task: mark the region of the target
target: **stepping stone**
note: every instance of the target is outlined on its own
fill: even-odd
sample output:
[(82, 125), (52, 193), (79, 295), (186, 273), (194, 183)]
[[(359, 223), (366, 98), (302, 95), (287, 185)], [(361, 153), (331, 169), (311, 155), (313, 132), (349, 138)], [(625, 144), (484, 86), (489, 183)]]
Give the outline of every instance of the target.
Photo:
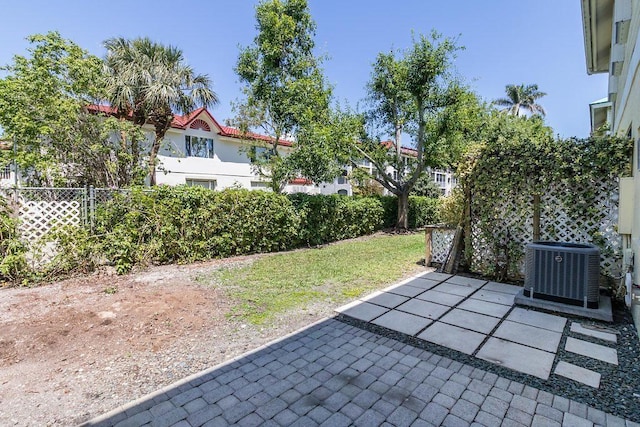
[(562, 333), (566, 324), (567, 319), (563, 317), (517, 307), (509, 314), (506, 320), (524, 324)]
[(452, 275), (443, 273), (431, 272), (419, 277), (425, 279), (434, 280), (440, 282), (448, 279), (453, 276)]
[(389, 311), (388, 308), (383, 307), (365, 302), (358, 302), (358, 304), (343, 307), (336, 310), (341, 313), (350, 317), (365, 321), (370, 321)]
[(373, 321), (374, 324), (388, 328), (392, 330), (404, 333), (408, 335), (415, 335), (434, 321), (411, 314), (395, 310), (391, 310)]
[(478, 300), (471, 299), (467, 299), (457, 306), (458, 308), (495, 317), (500, 318), (504, 317), (511, 309), (511, 307), (505, 305), (499, 304)]
[(433, 288), (435, 290), (456, 295), (465, 296), (465, 297), (475, 292), (476, 288), (471, 287), (452, 284), (446, 282), (438, 285), (437, 287)]
[(389, 308), (394, 308), (403, 303), (409, 300), (409, 298), (391, 293), (384, 292), (369, 298), (370, 297), (366, 298), (366, 302), (378, 305)]
[(426, 290), (430, 289), (438, 285), (440, 282), (422, 278), (418, 278), (406, 283), (408, 285)]
[(514, 304), (514, 295), (507, 294), (503, 293), (490, 291), (480, 290), (472, 295), (471, 298), (489, 302), (511, 306)]
[(570, 337), (568, 337), (565, 346), (565, 350), (615, 365), (618, 365), (617, 351), (615, 349), (601, 345), (588, 342)]
[(485, 338), (485, 335), (465, 329), (439, 322), (435, 322), (417, 337), (427, 341), (471, 355), (480, 345)]
[(446, 293), (435, 290), (429, 290), (417, 296), (417, 298), (422, 300), (429, 301), (448, 306), (453, 306), (457, 304), (465, 298), (464, 296)]
[(411, 300), (397, 307), (396, 309), (402, 311), (426, 318), (435, 320), (441, 316), (451, 308), (443, 305), (417, 299), (411, 299)]
[(562, 333), (547, 330), (536, 327), (505, 320), (494, 333), (493, 336), (517, 343), (549, 352), (556, 353), (558, 347), (562, 336)]
[(495, 282), (490, 282), (481, 288), (484, 290), (487, 290), (497, 292), (505, 293), (509, 294), (514, 295), (518, 294), (523, 288), (520, 286), (506, 284)]
[(541, 378), (545, 380), (549, 378), (555, 355), (551, 353), (497, 338), (491, 337), (477, 353), (476, 357), (501, 366)]
[(386, 290), (386, 292), (390, 292), (396, 294), (412, 298), (420, 294), (426, 290), (419, 288), (408, 285), (404, 285), (392, 288)]
[(477, 289), (483, 286), (487, 281), (461, 276), (454, 276), (445, 281), (448, 283), (471, 287)]
[(606, 332), (600, 329), (605, 329), (607, 328), (586, 327), (581, 324), (576, 322), (572, 322), (570, 330), (573, 332), (592, 337), (604, 340), (613, 343), (617, 343), (617, 335), (614, 333)]
[(489, 316), (455, 308), (440, 319), (439, 321), (485, 334), (489, 334), (494, 328), (500, 320), (499, 318)]
[(564, 377), (587, 385), (598, 389), (601, 377), (600, 373), (586, 369), (576, 365), (562, 361), (559, 361), (553, 373)]

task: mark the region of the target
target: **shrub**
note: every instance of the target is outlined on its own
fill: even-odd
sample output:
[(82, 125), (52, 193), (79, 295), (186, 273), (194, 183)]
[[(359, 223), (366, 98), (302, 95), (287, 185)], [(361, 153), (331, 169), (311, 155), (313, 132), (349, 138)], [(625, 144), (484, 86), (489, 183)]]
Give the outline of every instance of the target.
[(0, 256), (3, 258), (0, 262), (0, 281), (9, 281), (15, 283), (24, 280), (29, 274), (26, 258), (27, 247), (19, 238), (19, 234), (17, 228), (17, 219), (12, 216), (12, 212), (5, 199), (0, 198)]
[[(435, 224), (440, 222), (439, 206), (441, 202), (439, 198), (432, 198), (420, 196), (409, 196), (409, 201), (408, 224), (409, 228), (419, 228), (431, 224)], [(383, 196), (379, 198), (384, 208), (384, 227), (389, 228), (394, 227), (397, 221), (398, 204), (398, 200), (396, 196)]]
[(213, 192), (204, 188), (180, 186), (176, 187), (159, 187), (153, 191), (136, 189), (126, 194), (115, 197), (98, 211), (98, 233), (104, 236), (101, 252), (115, 265), (118, 272), (126, 272), (136, 264), (182, 262), (188, 262), (240, 254), (276, 251), (291, 248), (298, 229), (299, 221), (291, 204), (286, 196), (265, 192), (234, 189), (220, 192)]
[(306, 245), (317, 245), (338, 240), (357, 237), (365, 234), (369, 234), (382, 227), (383, 223), (384, 209), (378, 198), (360, 197), (350, 197), (338, 195), (311, 195), (300, 193), (288, 196), (293, 204), (301, 221), (297, 244)]

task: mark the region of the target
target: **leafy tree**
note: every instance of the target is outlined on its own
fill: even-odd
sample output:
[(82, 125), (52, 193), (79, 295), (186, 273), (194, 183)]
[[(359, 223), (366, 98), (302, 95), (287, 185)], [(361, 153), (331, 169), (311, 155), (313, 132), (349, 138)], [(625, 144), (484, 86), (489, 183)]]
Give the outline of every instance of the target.
[(27, 183), (33, 185), (87, 185), (110, 186), (119, 184), (112, 171), (119, 169), (123, 155), (108, 142), (108, 129), (113, 129), (113, 123), (106, 123), (88, 112), (85, 107), (102, 97), (104, 77), (102, 73), (102, 60), (89, 54), (73, 42), (65, 39), (58, 32), (51, 32), (44, 35), (34, 35), (27, 38), (31, 45), (28, 56), (15, 55), (12, 63), (2, 68), (7, 74), (0, 82), (0, 124), (7, 136), (15, 141), (15, 149), (4, 153), (6, 162), (15, 159)]
[(150, 185), (155, 185), (156, 160), (162, 141), (172, 122), (175, 112), (188, 113), (200, 106), (210, 106), (218, 102), (217, 96), (211, 88), (211, 81), (207, 75), (196, 74), (194, 70), (186, 64), (181, 50), (172, 46), (166, 46), (152, 41), (148, 38), (140, 38), (129, 40), (122, 38), (112, 38), (104, 42), (108, 52), (105, 60), (106, 66), (107, 82), (106, 86), (107, 98), (121, 119), (131, 116), (135, 124), (141, 126), (148, 122), (154, 127), (155, 136), (148, 156), (148, 173)]
[(410, 194), (417, 196), (422, 196), (432, 198), (438, 198), (442, 196), (442, 192), (440, 187), (436, 184), (432, 177), (430, 173), (426, 172), (419, 177), (414, 186)]
[[(343, 117), (339, 111), (330, 113), (331, 88), (326, 84), (321, 68), (322, 58), (314, 56), (314, 38), (316, 26), (309, 12), (306, 0), (264, 0), (256, 6), (256, 28), (258, 32), (252, 45), (241, 50), (235, 70), (244, 86), (243, 92), (245, 99), (235, 105), (236, 117), (231, 123), (246, 132), (255, 130), (273, 137), (269, 148), (270, 156), (262, 159), (254, 159), (259, 173), (270, 180), (272, 191), (281, 192), (288, 181), (308, 166), (310, 178), (323, 179), (335, 172), (333, 167), (325, 167), (332, 162), (318, 161), (309, 166), (305, 161), (321, 155), (325, 161), (332, 150), (327, 142), (335, 131), (327, 124), (341, 121)], [(295, 156), (284, 156), (277, 150), (283, 139), (294, 140), (293, 152), (305, 148)]]
[[(356, 157), (370, 161), (375, 172), (371, 177), (398, 197), (398, 213), (396, 228), (403, 229), (408, 228), (408, 195), (427, 167), (441, 167), (453, 160), (459, 144), (464, 141), (455, 135), (466, 112), (465, 106), (477, 104), (475, 98), (461, 87), (451, 73), (451, 61), (460, 48), (450, 38), (443, 38), (435, 32), (430, 37), (420, 36), (409, 50), (379, 54), (374, 64), (371, 79), (367, 87), (369, 95), (370, 110), (367, 116), (369, 128), (395, 135), (391, 143), (381, 144), (379, 138), (369, 137), (354, 145)], [(405, 132), (412, 136), (414, 147), (408, 150), (402, 147), (401, 137)], [(355, 167), (355, 173), (362, 174), (362, 169)], [(357, 167), (357, 160), (352, 163)]]
[(546, 95), (546, 93), (539, 91), (537, 84), (526, 85), (522, 84), (520, 85), (507, 85), (505, 89), (507, 97), (494, 100), (493, 103), (499, 106), (505, 107), (503, 111), (505, 111), (513, 115), (519, 116), (521, 109), (528, 111), (530, 114), (535, 115), (545, 116), (546, 113), (543, 107), (536, 101)]

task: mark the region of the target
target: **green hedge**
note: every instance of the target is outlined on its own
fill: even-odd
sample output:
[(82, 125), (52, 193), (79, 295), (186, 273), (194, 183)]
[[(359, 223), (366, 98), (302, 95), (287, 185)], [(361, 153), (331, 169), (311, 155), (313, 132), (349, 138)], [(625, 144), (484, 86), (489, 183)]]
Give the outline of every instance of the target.
[(300, 228), (298, 236), (298, 243), (304, 245), (316, 245), (339, 240), (356, 237), (374, 232), (383, 226), (384, 209), (380, 201), (373, 198), (355, 198), (339, 195), (311, 195), (299, 193), (289, 196), (301, 220)]
[[(397, 202), (395, 197), (350, 197), (338, 195), (280, 195), (269, 192), (232, 189), (216, 192), (199, 187), (180, 186), (176, 187), (161, 186), (152, 190), (139, 188), (116, 194), (108, 201), (97, 204), (94, 232), (74, 227), (61, 229), (50, 236), (57, 244), (61, 251), (45, 269), (44, 274), (53, 277), (72, 272), (86, 272), (103, 263), (114, 265), (120, 274), (139, 264), (185, 263), (235, 255), (279, 251), (304, 246), (313, 246), (368, 234), (385, 227), (392, 227), (396, 221)], [(8, 211), (0, 206), (0, 252), (4, 260), (0, 265), (0, 280), (16, 281), (35, 276), (25, 263), (25, 247), (15, 235), (15, 223), (9, 218)], [(436, 222), (438, 200), (411, 196), (410, 200), (409, 224), (410, 228)]]
[[(440, 222), (440, 216), (439, 212), (441, 202), (441, 198), (431, 198), (420, 196), (409, 196), (409, 202), (408, 225), (411, 229), (423, 227), (430, 224), (435, 224)], [(382, 196), (378, 197), (384, 208), (384, 228), (390, 228), (394, 227), (397, 221), (397, 217), (398, 201), (396, 196)]]
[(123, 195), (118, 195), (111, 201), (103, 205), (97, 214), (97, 234), (104, 236), (99, 251), (122, 272), (129, 270), (135, 264), (149, 262), (156, 263), (189, 262), (233, 255), (291, 249), (295, 243), (291, 236), (297, 236), (300, 221), (291, 203), (286, 196), (259, 191), (233, 190), (214, 192), (202, 188), (181, 186), (177, 187), (159, 187), (153, 191), (137, 189)]

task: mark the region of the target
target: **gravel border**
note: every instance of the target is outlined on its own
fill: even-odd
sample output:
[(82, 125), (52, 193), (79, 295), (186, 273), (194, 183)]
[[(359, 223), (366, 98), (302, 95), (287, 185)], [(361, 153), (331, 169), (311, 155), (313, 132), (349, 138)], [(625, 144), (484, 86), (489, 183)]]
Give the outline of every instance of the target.
[[(606, 323), (563, 314), (568, 319), (554, 362), (550, 377), (546, 380), (499, 366), (475, 357), (392, 330), (340, 314), (336, 316), (337, 320), (360, 328), (475, 367), (524, 384), (586, 404), (595, 408), (636, 422), (640, 422), (640, 340), (631, 315), (627, 307), (618, 302), (613, 302), (614, 323)], [(591, 342), (617, 349), (619, 365), (617, 366), (569, 352), (563, 350), (568, 336)], [(552, 373), (559, 361), (569, 362), (598, 372), (602, 374), (599, 390)], [(606, 342), (569, 331), (572, 320), (586, 325), (593, 325), (616, 331), (618, 339), (617, 344)], [(545, 310), (535, 309), (537, 311), (557, 314)]]

